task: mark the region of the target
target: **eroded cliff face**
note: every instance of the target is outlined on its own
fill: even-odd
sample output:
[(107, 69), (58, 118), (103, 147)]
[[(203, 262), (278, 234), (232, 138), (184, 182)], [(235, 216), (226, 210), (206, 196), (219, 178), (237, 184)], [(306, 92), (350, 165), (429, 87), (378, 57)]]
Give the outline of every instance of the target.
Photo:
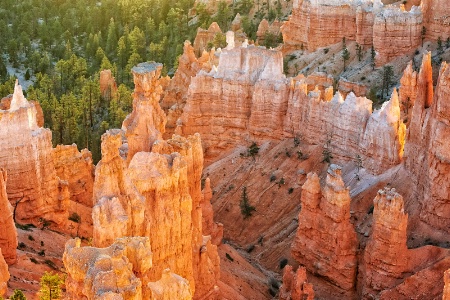
[[(7, 264), (14, 264), (17, 259), (17, 253), (16, 249), (18, 244), (17, 237), (17, 233), (13, 218), (13, 209), (8, 200), (6, 191), (7, 173), (5, 170), (0, 168), (0, 229), (0, 252), (3, 252), (2, 261), (3, 257)], [(0, 295), (2, 295), (2, 289), (0, 283)]]
[(37, 121), (37, 112), (35, 104), (27, 101), (24, 97), (20, 85), (16, 82), (14, 93), (8, 110), (0, 110), (0, 164), (8, 173), (8, 183), (7, 188), (8, 198), (11, 204), (16, 207), (16, 221), (20, 223), (31, 223), (38, 224), (40, 218), (52, 221), (58, 225), (63, 225), (67, 219), (69, 202), (67, 183), (60, 180), (57, 176), (54, 165), (52, 154), (51, 134), (50, 130), (39, 127)]
[(450, 127), (448, 123), (450, 108), (447, 100), (450, 93), (450, 71), (447, 64), (443, 62), (435, 92), (433, 89), (431, 58), (431, 53), (424, 55), (422, 66), (418, 76), (417, 95), (412, 112), (411, 122), (407, 137), (405, 149), (405, 166), (410, 171), (416, 187), (415, 193), (421, 204), (420, 219), (434, 228), (449, 232), (450, 218), (449, 220), (450, 206), (449, 198), (450, 192), (450, 153), (447, 141), (450, 134)]
[(292, 266), (288, 265), (284, 267), (283, 276), (283, 284), (280, 289), (279, 294), (279, 300), (314, 300), (314, 292), (312, 284), (307, 282), (306, 269), (303, 267), (298, 267), (297, 271), (294, 273)]
[[(141, 236), (150, 238), (153, 257), (153, 267), (145, 274), (148, 280), (166, 285), (179, 275), (188, 283), (190, 294), (195, 295), (195, 299), (215, 299), (218, 295), (218, 290), (215, 286), (220, 274), (220, 263), (216, 247), (202, 229), (202, 207), (201, 176), (203, 168), (203, 153), (199, 134), (185, 138), (175, 135), (169, 140), (162, 140), (165, 122), (165, 116), (158, 103), (161, 90), (159, 79), (161, 65), (154, 63), (145, 63), (134, 69), (136, 89), (134, 96), (133, 112), (125, 120), (121, 130), (109, 130), (102, 137), (102, 160), (97, 164), (94, 188), (94, 206), (93, 210), (94, 232), (94, 246), (108, 247), (117, 238), (125, 236)], [(154, 293), (155, 299), (170, 299), (162, 294)], [(168, 268), (177, 275), (163, 275)]]
[(0, 297), (6, 296), (5, 295), (6, 293), (8, 288), (7, 285), (7, 283), (10, 277), (10, 274), (8, 270), (8, 266), (2, 254), (2, 250), (0, 247)]
[(431, 32), (426, 37), (437, 41), (439, 32), (442, 38), (449, 35), (448, 26), (448, 9), (443, 7), (444, 5), (438, 1), (423, 1), (421, 7), (408, 5), (409, 10), (405, 10), (405, 5), (401, 4), (386, 6), (379, 0), (348, 1), (342, 0), (324, 1), (301, 0), (294, 2), (292, 14), (281, 28), (286, 51), (303, 48), (314, 51), (321, 47), (328, 46), (342, 41), (344, 37), (348, 40), (354, 40), (364, 47), (374, 46), (376, 53), (376, 61), (378, 65), (383, 65), (395, 58), (411, 52), (421, 44), (423, 27), (429, 27)]
[(208, 44), (212, 42), (217, 34), (222, 34), (222, 31), (219, 26), (216, 22), (213, 22), (209, 27), (207, 30), (200, 28), (197, 29), (197, 34), (193, 44), (194, 50), (195, 55), (198, 56), (202, 55), (203, 51), (208, 50)]
[(111, 70), (102, 70), (100, 73), (100, 78), (99, 82), (100, 88), (100, 93), (103, 98), (108, 101), (109, 101), (114, 97), (116, 97), (117, 87), (117, 85), (115, 79), (112, 74)]
[(301, 199), (302, 209), (299, 214), (298, 229), (291, 249), (294, 259), (312, 273), (325, 277), (336, 285), (346, 290), (352, 289), (356, 281), (357, 260), (356, 253), (358, 243), (355, 230), (350, 222), (350, 197), (349, 190), (345, 187), (341, 177), (341, 168), (332, 164), (328, 170), (325, 186), (321, 188), (318, 176), (313, 173), (308, 174), (308, 179), (303, 186)]
[[(213, 69), (210, 73), (200, 72), (191, 81), (183, 113), (178, 121), (180, 130), (185, 135), (197, 132), (201, 133), (207, 162), (217, 158), (238, 145), (249, 144), (253, 141), (280, 140), (287, 137), (302, 137), (307, 143), (322, 145), (329, 148), (334, 158), (340, 161), (349, 161), (361, 156), (363, 167), (371, 172), (378, 174), (402, 161), (405, 128), (399, 117), (399, 99), (395, 93), (391, 101), (379, 111), (372, 114), (372, 102), (364, 97), (357, 97), (351, 91), (344, 99), (338, 91), (333, 98), (332, 82), (326, 75), (314, 74), (307, 78), (303, 76), (287, 79), (282, 72), (282, 54), (278, 51), (249, 46), (222, 51), (217, 70)], [(378, 132), (382, 132), (381, 139)]]

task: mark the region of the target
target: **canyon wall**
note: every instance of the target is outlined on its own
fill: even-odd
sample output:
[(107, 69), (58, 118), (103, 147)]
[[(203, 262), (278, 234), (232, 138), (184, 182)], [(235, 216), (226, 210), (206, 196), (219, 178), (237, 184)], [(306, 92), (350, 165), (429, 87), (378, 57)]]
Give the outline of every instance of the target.
[(13, 217), (13, 209), (8, 200), (6, 190), (7, 176), (7, 172), (3, 169), (0, 168), (0, 229), (0, 249), (3, 254), (2, 258), (9, 264), (14, 264), (17, 260), (17, 253), (16, 249), (18, 245), (17, 237), (17, 233)]
[(341, 42), (344, 37), (349, 40), (354, 40), (359, 44), (367, 48), (373, 45), (376, 52), (376, 65), (383, 65), (397, 57), (408, 54), (421, 45), (422, 39), (422, 27), (427, 28), (425, 39), (437, 40), (439, 36), (444, 41), (450, 34), (449, 24), (450, 12), (447, 5), (441, 0), (423, 0), (421, 6), (408, 7), (408, 12), (403, 4), (385, 5), (379, 0), (348, 1), (344, 0), (322, 0), (316, 1), (308, 0), (294, 1), (292, 14), (284, 24), (281, 29), (283, 36), (285, 50), (289, 51), (305, 48), (310, 51), (314, 51), (322, 47)]
[(308, 173), (308, 178), (303, 186), (301, 199), (302, 209), (299, 214), (299, 224), (296, 235), (292, 244), (291, 252), (294, 259), (312, 273), (325, 277), (336, 285), (346, 290), (352, 289), (356, 282), (357, 259), (356, 254), (358, 243), (355, 230), (350, 222), (350, 197), (349, 190), (345, 187), (341, 177), (341, 168), (332, 164), (328, 170), (325, 186), (321, 188), (318, 175), (312, 173)]
[[(302, 76), (287, 79), (282, 71), (282, 52), (251, 46), (222, 51), (217, 69), (206, 72), (200, 72), (191, 80), (183, 113), (178, 121), (179, 132), (187, 135), (199, 132), (202, 136), (205, 157), (209, 161), (238, 145), (250, 144), (254, 141), (271, 139), (278, 140), (297, 136), (312, 144), (327, 145), (336, 161), (345, 161), (354, 160), (358, 155), (362, 157), (363, 167), (374, 173), (379, 173), (399, 163), (402, 159), (405, 129), (400, 119), (399, 101), (397, 95), (393, 95), (392, 99), (379, 110), (372, 114), (372, 102), (364, 97), (356, 97), (353, 93), (349, 93), (344, 100), (339, 92), (332, 98), (333, 90), (324, 83), (322, 77), (315, 76), (306, 78)], [(378, 138), (381, 130), (382, 138)]]
[(8, 270), (8, 266), (2, 254), (2, 250), (0, 247), (0, 297), (6, 296), (5, 295), (6, 293), (8, 288), (7, 285), (7, 283), (10, 277), (10, 274)]

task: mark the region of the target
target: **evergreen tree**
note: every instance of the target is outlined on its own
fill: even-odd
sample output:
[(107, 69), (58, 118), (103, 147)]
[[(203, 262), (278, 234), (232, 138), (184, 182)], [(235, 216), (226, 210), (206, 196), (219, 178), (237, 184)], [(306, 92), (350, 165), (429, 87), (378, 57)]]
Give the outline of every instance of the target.
[(64, 282), (64, 281), (60, 276), (59, 274), (55, 274), (47, 272), (45, 272), (43, 276), (41, 278), (40, 285), (41, 287), (39, 291), (40, 296), (40, 300), (47, 300), (60, 299), (61, 293), (61, 286)]

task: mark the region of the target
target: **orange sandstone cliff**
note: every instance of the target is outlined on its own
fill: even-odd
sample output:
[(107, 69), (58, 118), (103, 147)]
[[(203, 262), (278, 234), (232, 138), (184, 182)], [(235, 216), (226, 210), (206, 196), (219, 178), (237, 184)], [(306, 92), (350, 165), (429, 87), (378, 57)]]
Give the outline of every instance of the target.
[(2, 254), (2, 250), (0, 247), (0, 297), (4, 296), (6, 294), (7, 290), (7, 283), (10, 277), (10, 274), (8, 270), (8, 266)]
[(314, 300), (314, 293), (313, 286), (309, 283), (307, 281), (306, 269), (303, 267), (299, 267), (295, 273), (290, 265), (286, 265), (284, 269), (283, 274), (283, 284), (279, 292), (279, 300)]
[[(14, 264), (17, 259), (17, 253), (16, 248), (18, 244), (17, 237), (17, 233), (14, 222), (13, 215), (13, 209), (8, 200), (6, 190), (7, 176), (7, 172), (3, 169), (0, 168), (0, 249), (3, 254), (2, 258), (9, 264)], [(0, 288), (0, 296), (1, 294), (1, 286)]]

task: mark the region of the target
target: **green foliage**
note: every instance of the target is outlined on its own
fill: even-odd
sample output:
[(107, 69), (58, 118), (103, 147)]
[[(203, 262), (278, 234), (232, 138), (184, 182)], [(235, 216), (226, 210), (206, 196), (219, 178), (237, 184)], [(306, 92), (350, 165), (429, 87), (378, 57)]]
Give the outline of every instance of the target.
[(362, 46), (358, 44), (356, 44), (356, 49), (357, 53), (358, 61), (361, 61), (363, 56), (362, 50)]
[(49, 272), (45, 272), (43, 276), (41, 277), (39, 294), (40, 300), (48, 300), (59, 299), (61, 295), (61, 286), (64, 282), (64, 281), (60, 276), (59, 274)]
[(226, 258), (231, 261), (233, 262), (234, 260), (231, 256), (230, 254), (226, 253)]
[(439, 35), (437, 42), (437, 52), (438, 54), (442, 54), (443, 50), (443, 46), (441, 37)]
[(423, 26), (422, 29), (421, 33), (422, 43), (422, 48), (424, 43), (425, 37), (427, 30), (425, 26)]
[[(346, 61), (349, 60), (350, 56), (350, 53), (347, 48), (345, 44), (344, 42), (344, 44), (343, 49), (341, 55), (344, 63), (344, 67), (343, 69), (345, 73), (346, 70)], [(345, 39), (343, 40), (345, 41)]]
[(323, 157), (322, 162), (325, 162), (330, 164), (333, 157), (332, 154), (330, 147), (331, 143), (331, 139), (328, 139), (325, 146), (324, 145), (322, 153)]
[(373, 45), (371, 48), (371, 60), (372, 70), (375, 70), (375, 64), (376, 66), (375, 61), (376, 53)]
[(68, 218), (70, 220), (76, 223), (81, 223), (81, 217), (75, 212), (71, 214)]
[(384, 95), (389, 96), (389, 90), (393, 83), (393, 79), (394, 73), (393, 66), (387, 65), (383, 67), (382, 82), (382, 95), (384, 98)]
[(216, 49), (219, 48), (225, 48), (227, 46), (226, 39), (226, 35), (222, 33), (217, 33), (214, 37), (213, 41), (213, 45)]
[(253, 214), (251, 213), (257, 209), (255, 207), (250, 205), (246, 189), (246, 187), (243, 187), (241, 199), (240, 204), (241, 213), (243, 216), (245, 220)]
[(254, 156), (258, 154), (260, 148), (259, 148), (255, 142), (253, 142), (250, 146), (247, 151), (248, 156), (254, 157), (256, 157)]
[(26, 298), (21, 290), (19, 290), (15, 289), (13, 295), (8, 299), (13, 300), (26, 300)]

